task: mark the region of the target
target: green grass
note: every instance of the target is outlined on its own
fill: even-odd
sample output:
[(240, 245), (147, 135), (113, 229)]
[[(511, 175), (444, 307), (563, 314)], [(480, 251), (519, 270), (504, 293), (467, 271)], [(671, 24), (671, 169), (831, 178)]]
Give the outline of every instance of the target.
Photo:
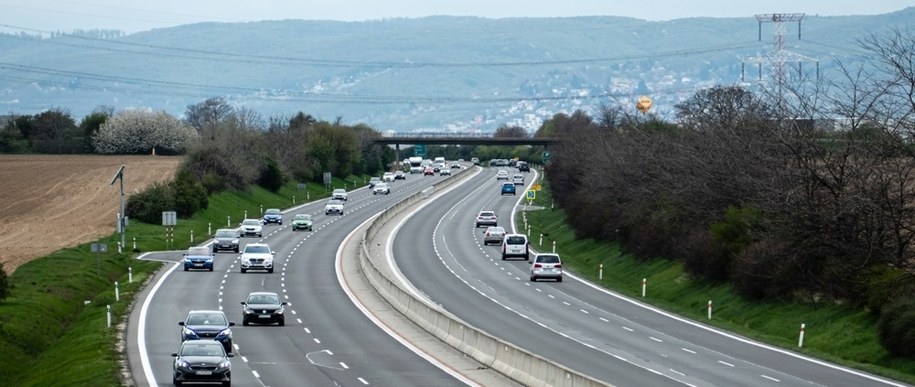
[[(552, 251), (552, 242), (557, 241), (557, 253), (561, 254), (566, 270), (606, 288), (706, 324), (722, 328), (770, 344), (909, 383), (915, 383), (915, 361), (890, 357), (878, 342), (875, 316), (867, 311), (841, 305), (822, 303), (805, 303), (751, 302), (736, 295), (728, 284), (714, 284), (690, 278), (680, 263), (663, 259), (639, 260), (621, 251), (619, 245), (576, 237), (574, 232), (565, 222), (565, 214), (558, 207), (551, 209), (551, 199), (547, 185), (543, 183), (544, 189), (538, 193), (535, 205), (544, 206), (543, 210), (530, 211), (518, 216), (519, 227), (523, 227), (523, 216), (531, 226), (531, 241), (534, 248), (541, 251)], [(797, 347), (801, 323), (806, 324), (804, 348)], [(707, 319), (707, 302), (713, 300), (713, 319)], [(648, 279), (646, 297), (641, 297), (642, 278)], [(603, 279), (599, 280), (599, 267), (603, 264)], [(541, 247), (539, 238), (541, 233), (546, 234)]]
[[(9, 297), (0, 303), (0, 386), (121, 386), (119, 361), (126, 356), (117, 349), (117, 326), (126, 320), (128, 305), (140, 289), (141, 285), (161, 267), (161, 263), (135, 260), (137, 253), (132, 251), (135, 237), (138, 252), (166, 249), (163, 226), (131, 222), (127, 228), (127, 247), (120, 255), (116, 248), (120, 235), (112, 235), (95, 242), (106, 243), (109, 251), (101, 254), (91, 253), (89, 243), (61, 250), (22, 265), (9, 278), (11, 285)], [(235, 226), (242, 220), (245, 210), (251, 218), (260, 217), (261, 208), (285, 208), (304, 203), (307, 198), (315, 199), (329, 196), (331, 191), (319, 184), (308, 184), (305, 190), (299, 190), (296, 184), (290, 184), (275, 194), (258, 187), (241, 192), (224, 192), (210, 198), (209, 208), (190, 219), (179, 219), (175, 228), (173, 249), (184, 249), (192, 244), (190, 234), (194, 232), (194, 244), (207, 240), (208, 226), (213, 231), (226, 225), (227, 216)], [(344, 180), (334, 178), (333, 187), (353, 188), (354, 178), (361, 186), (364, 176), (351, 176)], [(106, 305), (111, 305), (113, 327), (107, 328)], [(119, 283), (120, 301), (115, 301), (114, 282)], [(128, 281), (129, 267), (133, 274), (133, 283)]]

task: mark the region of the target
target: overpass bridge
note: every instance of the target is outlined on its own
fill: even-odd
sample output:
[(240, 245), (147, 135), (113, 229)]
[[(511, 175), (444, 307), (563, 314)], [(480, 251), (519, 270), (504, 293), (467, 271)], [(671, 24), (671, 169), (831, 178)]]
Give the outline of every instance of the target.
[(478, 134), (444, 133), (442, 132), (410, 132), (406, 133), (396, 133), (373, 139), (376, 144), (390, 145), (394, 145), (396, 154), (395, 160), (401, 160), (400, 153), (400, 145), (505, 145), (509, 146), (520, 145), (547, 146), (561, 142), (556, 138), (502, 137), (495, 137)]

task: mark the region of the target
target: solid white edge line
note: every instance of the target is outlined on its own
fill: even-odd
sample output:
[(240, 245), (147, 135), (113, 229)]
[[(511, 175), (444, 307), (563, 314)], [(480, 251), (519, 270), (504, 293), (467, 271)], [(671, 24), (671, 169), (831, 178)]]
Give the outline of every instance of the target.
[[(157, 387), (158, 385), (153, 372), (148, 355), (146, 345), (146, 318), (150, 304), (159, 287), (163, 284), (170, 274), (176, 270), (183, 262), (174, 262), (174, 264), (157, 282), (150, 291), (143, 303), (140, 312), (137, 330), (138, 351), (139, 351), (141, 365), (147, 382), (147, 385), (151, 387)], [(136, 259), (141, 259), (149, 253), (144, 253)]]
[(339, 247), (336, 256), (335, 263), (337, 278), (340, 285), (351, 301), (367, 318), (391, 337), (413, 352), (433, 365), (469, 386), (482, 387), (466, 377), (418, 348), (395, 332), (371, 313), (365, 306), (360, 303), (358, 299), (352, 291), (347, 285), (343, 277), (342, 262), (344, 246), (349, 243), (350, 239), (357, 234), (357, 231), (382, 214), (379, 212), (362, 223), (346, 237)]

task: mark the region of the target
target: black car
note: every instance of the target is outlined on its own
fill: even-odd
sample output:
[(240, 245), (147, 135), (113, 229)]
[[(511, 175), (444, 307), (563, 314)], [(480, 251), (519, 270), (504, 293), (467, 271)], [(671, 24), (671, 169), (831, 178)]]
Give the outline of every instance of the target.
[(177, 352), (170, 354), (174, 357), (173, 370), (173, 382), (174, 386), (180, 386), (185, 382), (221, 382), (223, 386), (231, 386), (231, 364), (229, 359), (235, 355), (226, 352), (220, 344), (209, 340), (189, 340), (183, 342)]
[(218, 229), (215, 234), (212, 247), (212, 251), (216, 253), (221, 250), (229, 250), (239, 253), (239, 239), (240, 235), (238, 231), (233, 229)]
[(235, 325), (235, 322), (230, 322), (222, 311), (216, 310), (193, 310), (189, 312), (184, 321), (177, 322), (181, 329), (181, 341), (196, 340), (214, 340), (222, 345), (226, 353), (232, 353), (232, 333), (230, 327)]
[(285, 326), (284, 308), (288, 302), (280, 302), (280, 298), (276, 293), (268, 292), (253, 292), (248, 295), (247, 300), (241, 302), (243, 309), (243, 325), (247, 326), (252, 323), (259, 324), (269, 324), (276, 323), (280, 326)]
[(519, 172), (528, 172), (530, 171), (530, 167), (529, 163), (521, 161), (522, 162), (518, 162), (516, 166), (517, 166)]

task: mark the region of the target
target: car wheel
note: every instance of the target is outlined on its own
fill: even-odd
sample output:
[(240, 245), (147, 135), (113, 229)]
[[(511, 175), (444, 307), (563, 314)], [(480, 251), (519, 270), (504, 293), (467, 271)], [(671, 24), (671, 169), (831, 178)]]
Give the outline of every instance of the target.
[(537, 281), (536, 277), (532, 275), (530, 277), (530, 281), (535, 282)]
[(278, 221), (278, 225), (282, 225), (283, 224), (281, 220), (279, 223)]
[(218, 249), (214, 247), (212, 250), (212, 251), (214, 254), (218, 253)]
[(209, 269), (210, 272), (213, 272), (214, 270), (213, 266), (212, 268), (211, 266)]
[(506, 256), (503, 254), (501, 258), (502, 260), (506, 260)]
[(182, 382), (177, 380), (177, 376), (176, 374), (173, 378), (173, 384), (176, 386), (182, 386)]
[(242, 268), (241, 271), (241, 273), (246, 273), (247, 271), (247, 269)]
[(475, 225), (475, 228), (479, 228), (480, 226), (479, 222), (478, 224), (477, 222)]
[(248, 320), (243, 318), (243, 326), (248, 326), (250, 324)]
[(557, 282), (562, 282), (563, 278), (562, 280), (562, 277), (558, 277), (557, 280)]
[(278, 321), (278, 325), (280, 326), (284, 326), (285, 324), (285, 323), (284, 319), (282, 319)]
[(235, 247), (233, 251), (236, 253), (239, 253), (239, 248)]
[(260, 233), (256, 235), (260, 238), (264, 237), (263, 236), (263, 235), (264, 234)]
[(222, 386), (225, 387), (230, 387), (231, 385), (231, 381), (224, 381), (223, 383), (222, 381)]
[(525, 255), (525, 261), (529, 261), (530, 259), (529, 255)]
[(267, 270), (268, 273), (272, 273), (275, 271), (273, 270), (275, 269), (271, 268)]
[(186, 272), (190, 270), (189, 269), (186, 265), (184, 268), (185, 273)]

